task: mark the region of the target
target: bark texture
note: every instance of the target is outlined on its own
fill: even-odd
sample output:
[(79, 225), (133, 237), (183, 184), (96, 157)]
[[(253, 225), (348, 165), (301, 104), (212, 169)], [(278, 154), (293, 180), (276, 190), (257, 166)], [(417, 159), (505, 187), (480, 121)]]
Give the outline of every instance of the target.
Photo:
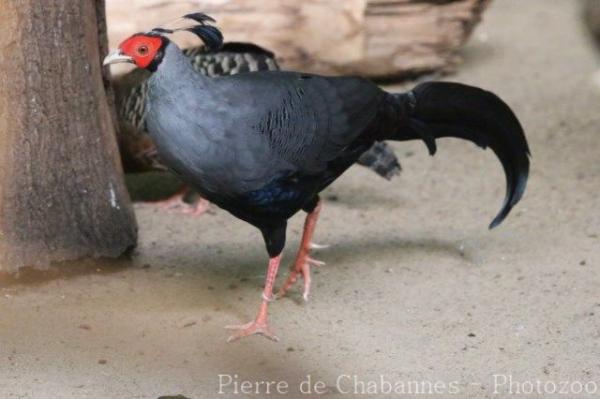
[[(109, 23), (111, 46), (116, 47), (121, 40), (133, 33), (163, 24), (191, 11), (202, 11), (215, 16), (228, 41), (251, 41), (273, 50), (280, 58), (284, 68), (332, 74), (357, 74), (374, 77), (403, 77), (453, 68), (459, 61), (458, 52), (468, 38), (491, 0), (237, 0), (188, 0), (184, 1), (138, 0), (131, 2), (108, 0)], [(181, 41), (190, 43), (191, 38), (182, 36)]]
[(136, 244), (137, 229), (133, 210), (124, 184), (110, 108), (106, 98), (101, 58), (107, 47), (104, 20), (104, 0), (0, 0), (0, 271), (11, 272), (25, 266), (44, 267), (54, 262), (90, 257), (117, 257)]

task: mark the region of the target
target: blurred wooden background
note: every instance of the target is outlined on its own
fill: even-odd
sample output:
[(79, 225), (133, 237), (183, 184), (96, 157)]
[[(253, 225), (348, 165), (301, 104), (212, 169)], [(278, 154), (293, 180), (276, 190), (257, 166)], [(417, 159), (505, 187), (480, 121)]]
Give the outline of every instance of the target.
[[(250, 41), (274, 51), (280, 59), (284, 68), (328, 74), (356, 74), (373, 77), (402, 77), (451, 69), (459, 62), (458, 51), (468, 38), (491, 0), (240, 0), (107, 0), (109, 31), (111, 47), (116, 47), (120, 41), (135, 32), (144, 31), (169, 22), (186, 13), (193, 11), (202, 11), (216, 18), (228, 41)], [(192, 35), (179, 36), (177, 42), (186, 46), (199, 45)]]

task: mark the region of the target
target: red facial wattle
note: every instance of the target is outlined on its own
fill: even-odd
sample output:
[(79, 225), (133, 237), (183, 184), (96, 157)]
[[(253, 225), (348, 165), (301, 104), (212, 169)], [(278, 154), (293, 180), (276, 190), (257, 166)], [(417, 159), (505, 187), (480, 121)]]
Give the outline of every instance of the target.
[(124, 41), (119, 47), (120, 52), (124, 55), (131, 57), (139, 68), (147, 68), (152, 62), (156, 56), (162, 45), (163, 41), (161, 37), (142, 35), (135, 35)]

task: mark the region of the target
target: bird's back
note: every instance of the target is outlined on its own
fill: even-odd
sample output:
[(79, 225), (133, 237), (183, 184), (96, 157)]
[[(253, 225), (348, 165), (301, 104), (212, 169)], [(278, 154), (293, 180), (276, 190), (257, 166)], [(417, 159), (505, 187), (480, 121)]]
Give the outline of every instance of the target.
[(162, 155), (178, 174), (210, 199), (218, 203), (221, 198), (239, 198), (271, 187), (267, 195), (285, 188), (283, 195), (296, 189), (308, 197), (312, 196), (354, 163), (373, 142), (371, 138), (362, 140), (389, 95), (367, 80), (356, 78), (334, 78), (291, 72), (257, 72), (211, 79), (195, 73), (181, 52), (174, 46), (169, 46), (160, 69), (150, 79), (148, 128)]

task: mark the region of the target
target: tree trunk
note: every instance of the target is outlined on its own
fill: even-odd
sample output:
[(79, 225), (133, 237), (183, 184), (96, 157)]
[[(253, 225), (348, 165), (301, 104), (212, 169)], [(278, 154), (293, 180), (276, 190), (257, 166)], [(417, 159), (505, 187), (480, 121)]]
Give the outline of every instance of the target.
[(589, 30), (592, 34), (595, 40), (596, 46), (600, 49), (600, 2), (597, 0), (586, 0), (584, 4), (583, 11), (583, 16), (587, 26)]
[[(250, 41), (275, 51), (285, 69), (332, 74), (355, 74), (374, 77), (410, 77), (420, 74), (451, 69), (460, 61), (458, 53), (479, 21), (483, 12), (491, 0), (239, 0), (232, 1), (214, 0), (187, 0), (183, 1), (141, 0), (132, 3), (119, 0), (107, 0), (111, 46), (116, 46), (120, 40), (137, 31), (150, 29), (192, 11), (204, 11), (216, 18), (228, 41)], [(191, 36), (182, 37), (179, 42), (190, 44)]]
[(25, 266), (44, 267), (54, 262), (90, 257), (117, 257), (136, 244), (137, 229), (133, 210), (124, 184), (110, 108), (106, 98), (101, 59), (107, 48), (103, 0), (0, 0), (0, 271), (11, 272)]

